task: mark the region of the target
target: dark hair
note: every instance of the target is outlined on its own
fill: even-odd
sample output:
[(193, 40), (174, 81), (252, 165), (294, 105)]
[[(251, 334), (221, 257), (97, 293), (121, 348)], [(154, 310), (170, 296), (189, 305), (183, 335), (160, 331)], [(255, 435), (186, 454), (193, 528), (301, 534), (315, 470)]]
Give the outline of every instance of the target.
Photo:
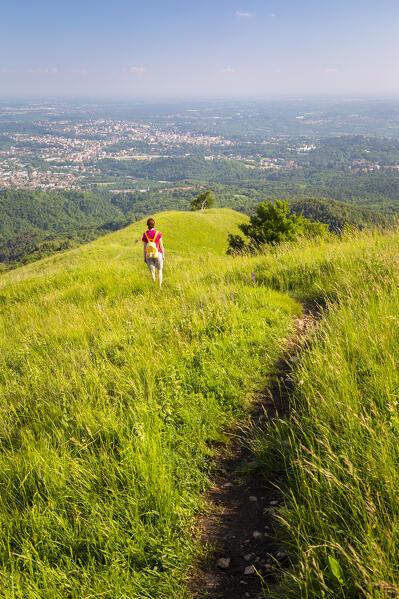
[(149, 218), (147, 221), (147, 225), (149, 229), (154, 228), (155, 226), (155, 220), (153, 218)]

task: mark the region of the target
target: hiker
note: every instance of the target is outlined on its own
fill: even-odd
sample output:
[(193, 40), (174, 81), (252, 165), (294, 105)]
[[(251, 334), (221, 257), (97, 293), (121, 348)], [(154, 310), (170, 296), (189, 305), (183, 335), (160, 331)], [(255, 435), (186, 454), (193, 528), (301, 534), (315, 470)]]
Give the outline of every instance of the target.
[(165, 256), (162, 239), (162, 233), (155, 230), (155, 222), (153, 218), (149, 218), (147, 221), (148, 230), (143, 235), (142, 240), (144, 243), (144, 261), (148, 266), (153, 281), (155, 284), (155, 268), (158, 272), (159, 287), (162, 288), (162, 282), (163, 278), (162, 274), (163, 264)]

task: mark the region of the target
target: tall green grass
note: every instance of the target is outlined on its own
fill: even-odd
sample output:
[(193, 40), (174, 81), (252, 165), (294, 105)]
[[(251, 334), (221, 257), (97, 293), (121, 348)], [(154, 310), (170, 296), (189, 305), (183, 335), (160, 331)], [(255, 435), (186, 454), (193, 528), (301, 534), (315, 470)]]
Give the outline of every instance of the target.
[[(107, 597), (111, 599), (186, 597), (183, 583), (200, 548), (191, 532), (208, 478), (212, 458), (226, 428), (244, 415), (252, 391), (267, 380), (292, 325), (292, 314), (301, 312), (297, 302), (275, 291), (252, 284), (248, 262), (241, 265), (247, 274), (239, 283), (222, 278), (227, 231), (244, 217), (230, 211), (211, 211), (205, 215), (179, 215), (179, 224), (172, 214), (159, 217), (168, 253), (163, 293), (153, 286), (142, 260), (142, 244), (133, 244), (142, 229), (142, 223), (83, 247), (3, 276), (0, 285), (0, 342), (2, 366), (0, 373), (0, 586), (2, 597), (30, 599)], [(183, 229), (189, 233), (180, 252), (178, 235)]]
[(142, 222), (77, 249), (16, 270), (0, 277), (0, 525), (0, 586), (2, 596), (15, 599), (108, 597), (114, 599), (188, 597), (184, 582), (200, 549), (194, 535), (194, 525), (214, 457), (228, 427), (244, 417), (253, 391), (266, 384), (302, 303), (315, 302), (325, 307), (318, 331), (303, 351), (295, 372), (296, 383), (290, 418), (277, 422), (253, 442), (266, 476), (279, 469), (287, 475), (285, 510), (280, 511), (281, 531), (293, 566), (283, 574), (279, 598), (391, 598), (397, 594), (398, 511), (395, 494), (398, 490), (397, 461), (398, 317), (399, 305), (397, 260), (399, 241), (397, 234), (360, 234), (321, 242), (305, 240), (251, 257), (224, 257), (227, 236), (246, 217), (227, 210), (212, 210), (202, 214), (167, 213), (157, 216), (157, 226), (163, 231), (167, 254), (164, 291), (154, 288), (142, 262)]
[[(270, 427), (267, 435), (261, 434), (255, 443), (266, 475), (277, 468), (276, 455), (280, 457), (280, 467), (288, 476), (284, 506), (279, 515), (282, 537), (292, 561), (292, 567), (283, 573), (280, 590), (269, 595), (294, 599), (326, 597), (352, 599), (363, 597), (371, 599), (387, 599), (399, 595), (399, 471), (399, 421), (398, 400), (399, 378), (399, 343), (398, 238), (396, 234), (363, 236), (334, 243), (315, 250), (315, 260), (308, 263), (307, 254), (295, 255), (295, 250), (288, 251), (274, 271), (267, 270), (263, 276), (276, 287), (293, 289), (303, 299), (321, 298), (327, 306), (316, 333), (302, 352), (300, 363), (295, 368), (295, 389), (292, 396), (290, 417)], [(304, 261), (292, 270), (295, 260)]]

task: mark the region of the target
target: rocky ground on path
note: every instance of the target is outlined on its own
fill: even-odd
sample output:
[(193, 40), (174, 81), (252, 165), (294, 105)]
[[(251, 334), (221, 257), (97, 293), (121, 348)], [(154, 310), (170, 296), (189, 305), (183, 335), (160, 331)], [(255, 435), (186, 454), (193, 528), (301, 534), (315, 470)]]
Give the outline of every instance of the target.
[(267, 420), (286, 413), (288, 409), (288, 397), (291, 383), (290, 374), (293, 364), (297, 360), (301, 345), (314, 325), (316, 317), (310, 312), (296, 321), (296, 332), (289, 341), (286, 352), (277, 366), (277, 373), (268, 390), (260, 394), (252, 406), (251, 425), (231, 432), (232, 442), (218, 457), (215, 477), (206, 499), (209, 509), (199, 522), (200, 535), (203, 543), (214, 548), (209, 559), (198, 566), (189, 586), (197, 599), (263, 599), (262, 586), (276, 586), (278, 582), (275, 571), (288, 564), (285, 548), (278, 545), (274, 539), (275, 515), (282, 499), (278, 487), (284, 482), (277, 478), (265, 482), (247, 442), (253, 426), (261, 429)]

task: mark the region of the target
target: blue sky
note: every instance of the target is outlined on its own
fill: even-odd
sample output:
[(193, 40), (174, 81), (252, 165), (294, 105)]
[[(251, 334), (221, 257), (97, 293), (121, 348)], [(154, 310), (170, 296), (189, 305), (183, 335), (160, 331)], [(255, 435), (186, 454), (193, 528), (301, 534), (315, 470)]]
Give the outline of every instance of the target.
[(131, 1), (125, 0), (52, 0), (0, 0), (0, 96), (181, 97), (266, 96), (278, 94), (397, 94), (399, 90), (399, 4), (398, 0), (244, 0), (162, 0)]

